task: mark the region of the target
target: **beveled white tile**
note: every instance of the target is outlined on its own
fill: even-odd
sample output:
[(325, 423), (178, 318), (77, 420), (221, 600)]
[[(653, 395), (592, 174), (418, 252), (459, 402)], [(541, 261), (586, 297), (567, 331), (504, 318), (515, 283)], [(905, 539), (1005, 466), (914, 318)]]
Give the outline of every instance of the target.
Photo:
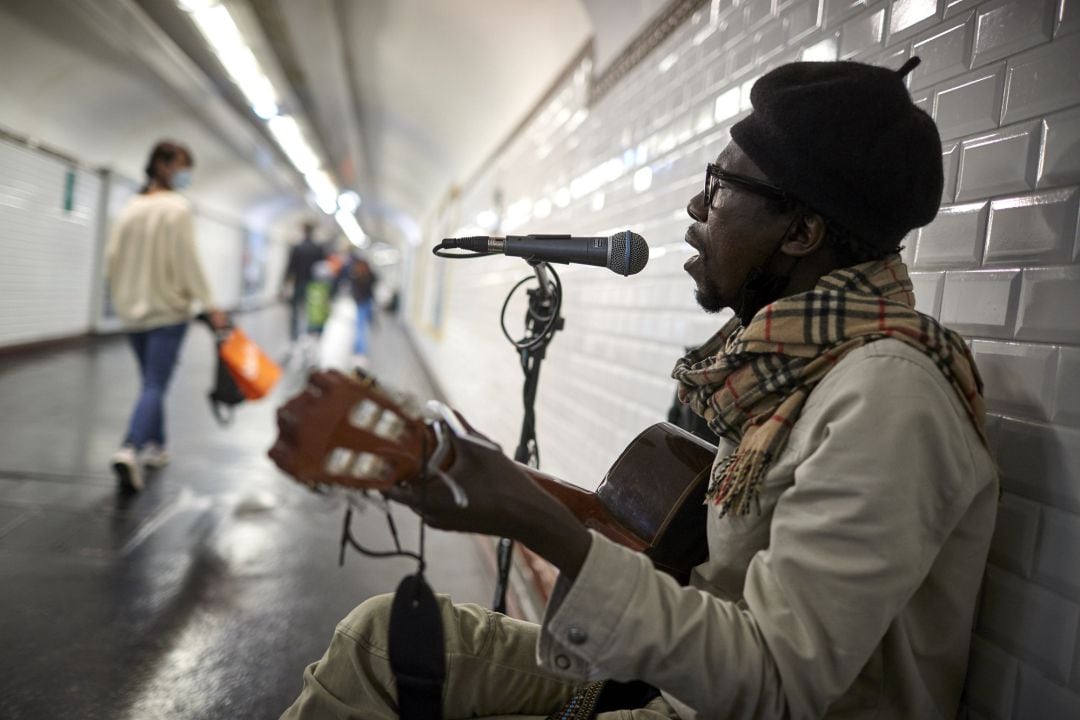
[(998, 0), (979, 7), (976, 13), (972, 63), (975, 67), (1016, 54), (1028, 48), (1050, 40), (1053, 30), (1054, 0)]
[(744, 20), (748, 30), (757, 29), (762, 24), (772, 17), (773, 4), (773, 0), (746, 0), (742, 4), (745, 14)]
[(889, 43), (917, 32), (923, 28), (932, 24), (936, 18), (938, 9), (938, 0), (893, 0), (890, 11), (889, 24)]
[(1055, 423), (1080, 426), (1080, 348), (1072, 347), (1061, 347), (1059, 353), (1058, 369), (1056, 381), (1056, 392), (1057, 400), (1054, 418)]
[(916, 301), (915, 310), (935, 318), (939, 316), (940, 311), (941, 295), (943, 290), (945, 276), (943, 272), (913, 272), (909, 274), (911, 280)]
[(989, 720), (1012, 720), (1011, 709), (1013, 705), (1020, 664), (1017, 659), (987, 640), (976, 634), (972, 639), (967, 677), (964, 686), (964, 701), (966, 705), (979, 711)]
[(1040, 506), (1036, 503), (1018, 497), (1010, 493), (1003, 493), (998, 506), (997, 519), (990, 551), (989, 562), (1029, 579), (1034, 569), (1036, 545), (1039, 529)]
[(949, 18), (955, 17), (961, 13), (969, 10), (986, 0), (945, 0), (944, 17)]
[(1080, 266), (1045, 267), (1024, 269), (1018, 308), (1016, 338), (1045, 342), (1080, 342)]
[(934, 114), (942, 139), (947, 140), (996, 128), (1000, 117), (1005, 81), (1005, 65), (987, 67), (952, 80), (935, 92)]
[(1027, 498), (1072, 512), (1080, 512), (1080, 484), (1075, 481), (1080, 475), (1080, 429), (1010, 418), (1000, 418), (997, 438), (995, 445), (995, 456), (999, 465), (1005, 489)]
[(963, 73), (967, 71), (971, 45), (972, 31), (974, 24), (974, 13), (969, 13), (933, 29), (926, 37), (917, 38), (913, 41), (911, 54), (921, 58), (921, 64), (910, 73), (910, 88), (915, 89), (925, 87)]
[(1080, 565), (1074, 553), (1065, 550), (1080, 548), (1080, 515), (1064, 512), (1046, 507), (1043, 512), (1039, 541), (1040, 550), (1035, 560), (1035, 579), (1044, 585), (1049, 587), (1080, 603)]
[(913, 266), (919, 268), (954, 267), (977, 267), (980, 261), (988, 214), (988, 202), (958, 205), (942, 208), (932, 222), (919, 230)]
[(1015, 717), (1039, 719), (1062, 718), (1074, 719), (1080, 717), (1080, 693), (1064, 687), (1060, 684), (1050, 681), (1034, 668), (1021, 668), (1016, 703)]
[(1080, 183), (1080, 110), (1077, 108), (1043, 118), (1044, 125), (1042, 158), (1040, 165), (1040, 175), (1037, 180), (1037, 187), (1052, 187)]
[(1080, 36), (1072, 35), (1012, 57), (1008, 60), (1007, 83), (1003, 107), (1002, 123), (1008, 123), (1053, 112), (1080, 103), (1080, 63), (1076, 62), (1080, 54)]
[(1075, 0), (1059, 0), (1059, 5), (1056, 20), (1055, 37), (1059, 37), (1065, 35), (1077, 32), (1080, 28), (1080, 4)]
[(914, 105), (922, 110), (932, 117), (934, 116), (934, 97), (932, 93), (921, 93), (913, 96), (912, 101)]
[(980, 633), (1000, 644), (1011, 653), (1037, 666), (1057, 682), (1066, 682), (1071, 668), (1073, 646), (1080, 623), (1080, 606), (1016, 576), (990, 567), (987, 572), (978, 627)]
[(984, 265), (1068, 263), (1071, 258), (1077, 226), (1077, 216), (1080, 209), (1080, 188), (1039, 192), (1017, 197), (991, 201)]
[(1016, 270), (984, 271), (947, 271), (942, 298), (940, 322), (962, 333), (997, 338), (1011, 337), (1015, 320), (1020, 271)]
[(1034, 188), (1037, 173), (1041, 138), (1041, 123), (1030, 122), (1025, 124), (1002, 129), (970, 140), (965, 140), (962, 144), (956, 197), (959, 201), (1021, 191)]
[(781, 21), (784, 29), (787, 45), (797, 42), (821, 26), (822, 16), (820, 0), (815, 0), (811, 2), (797, 2), (781, 13)]
[(955, 199), (958, 174), (960, 151), (960, 143), (949, 143), (944, 146), (943, 151), (943, 169), (944, 179), (942, 199), (943, 204), (951, 203)]
[(1036, 420), (1048, 420), (1054, 415), (1055, 388), (1058, 350), (1055, 346), (975, 340), (972, 347), (976, 362), (984, 382), (984, 394), (988, 411)]
[(868, 51), (872, 48), (880, 48), (884, 32), (885, 8), (868, 11), (842, 25), (841, 32), (839, 54), (840, 59), (849, 59)]
[(867, 8), (870, 4), (870, 0), (825, 0), (824, 5), (824, 18), (825, 26), (831, 28), (855, 14)]

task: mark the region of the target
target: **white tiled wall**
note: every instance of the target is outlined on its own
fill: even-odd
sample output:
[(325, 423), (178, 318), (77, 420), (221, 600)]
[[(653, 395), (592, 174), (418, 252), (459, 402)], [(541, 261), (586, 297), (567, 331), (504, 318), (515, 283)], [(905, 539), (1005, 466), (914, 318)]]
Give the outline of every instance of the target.
[[(930, 226), (909, 236), (905, 257), (912, 266), (919, 308), (969, 336), (983, 371), (1004, 492), (969, 678), (967, 705), (972, 718), (1080, 718), (1080, 337), (1080, 244), (1077, 237), (1080, 182), (1080, 0), (720, 0), (708, 3), (599, 101), (587, 103), (588, 62), (429, 226), (429, 240), (467, 230), (475, 234), (493, 210), (503, 221), (482, 234), (545, 232), (606, 235), (627, 227), (646, 236), (654, 253), (644, 273), (624, 280), (602, 269), (564, 269), (566, 329), (553, 340), (540, 384), (538, 431), (544, 469), (586, 486), (594, 486), (615, 456), (640, 428), (664, 418), (674, 388), (667, 375), (683, 346), (707, 338), (725, 318), (705, 315), (694, 305), (691, 282), (683, 275), (685, 203), (701, 184), (703, 169), (728, 141), (728, 128), (748, 110), (748, 88), (759, 75), (778, 64), (800, 58), (854, 59), (898, 68), (913, 52), (924, 61), (909, 78), (913, 99), (934, 116), (942, 134), (946, 184), (941, 215)], [(512, 282), (528, 273), (520, 261), (496, 258), (447, 264), (439, 295), (434, 262), (418, 255), (411, 309), (425, 353), (454, 402), (510, 451), (520, 423), (520, 369), (498, 328), (498, 309)], [(442, 323), (434, 323), (432, 309), (442, 303)], [(520, 323), (519, 305), (508, 316)]]
[(89, 305), (91, 293), (91, 268), (97, 229), (96, 221), (101, 183), (97, 175), (76, 169), (72, 210), (64, 211), (65, 180), (71, 166), (53, 157), (0, 140), (0, 345), (29, 342), (85, 332), (89, 326)]
[[(71, 166), (52, 155), (0, 139), (0, 347), (83, 334), (92, 330), (118, 330), (118, 323), (91, 310), (93, 284), (105, 282), (94, 271), (95, 246), (106, 241), (99, 233), (100, 194), (105, 186), (99, 174), (76, 168), (72, 210), (65, 211), (63, 205), (66, 177)], [(244, 229), (235, 221), (195, 208), (198, 253), (219, 306), (234, 308), (241, 302)], [(116, 176), (109, 187), (108, 211), (111, 220), (132, 194), (134, 184)], [(275, 273), (279, 273), (281, 247), (272, 251)], [(268, 285), (266, 297), (275, 290)]]

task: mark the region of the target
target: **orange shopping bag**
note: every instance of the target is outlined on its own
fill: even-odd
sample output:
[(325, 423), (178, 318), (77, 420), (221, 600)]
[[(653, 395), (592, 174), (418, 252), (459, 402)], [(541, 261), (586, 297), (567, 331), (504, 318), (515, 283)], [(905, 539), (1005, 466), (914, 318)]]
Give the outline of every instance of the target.
[(263, 397), (271, 390), (281, 376), (281, 368), (237, 327), (231, 327), (228, 335), (219, 345), (219, 354), (244, 397), (250, 400)]

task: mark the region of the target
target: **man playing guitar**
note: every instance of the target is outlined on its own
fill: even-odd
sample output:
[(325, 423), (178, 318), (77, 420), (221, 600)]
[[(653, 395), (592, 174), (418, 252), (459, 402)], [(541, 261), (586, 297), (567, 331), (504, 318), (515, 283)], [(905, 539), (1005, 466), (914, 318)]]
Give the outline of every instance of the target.
[[(735, 310), (733, 320), (674, 367), (681, 398), (723, 438), (704, 485), (704, 521), (708, 553), (683, 586), (618, 532), (600, 532), (474, 430), (451, 420), (439, 424), (444, 454), (431, 470), (446, 482), (391, 482), (385, 495), (412, 508), (432, 527), (514, 538), (554, 564), (561, 573), (541, 626), (438, 598), (446, 662), (442, 717), (567, 717), (590, 704), (590, 682), (640, 680), (660, 691), (633, 708), (599, 713), (598, 718), (953, 718), (959, 705), (977, 596), (994, 523), (997, 494), (995, 470), (985, 442), (980, 381), (963, 339), (917, 311), (898, 244), (910, 230), (934, 219), (942, 193), (941, 144), (932, 119), (912, 104), (899, 72), (848, 62), (786, 64), (759, 79), (750, 93), (754, 111), (731, 129), (732, 141), (706, 169), (703, 189), (689, 200), (687, 241), (698, 253), (685, 264), (705, 311)], [(305, 671), (304, 689), (284, 718), (397, 718), (399, 699), (388, 652), (389, 597), (368, 599), (340, 623), (325, 656)], [(283, 408), (282, 435), (271, 456), (303, 481), (319, 480), (302, 466), (296, 412), (352, 382), (340, 377), (316, 377), (311, 391)], [(387, 468), (407, 462), (387, 451)]]

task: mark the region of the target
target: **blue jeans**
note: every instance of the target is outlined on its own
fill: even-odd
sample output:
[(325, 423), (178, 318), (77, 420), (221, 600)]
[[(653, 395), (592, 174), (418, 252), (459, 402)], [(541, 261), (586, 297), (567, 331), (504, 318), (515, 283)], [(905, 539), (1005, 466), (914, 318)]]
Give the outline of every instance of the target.
[(365, 302), (356, 304), (356, 329), (353, 352), (356, 354), (366, 355), (368, 351), (368, 341), (369, 329), (373, 308), (373, 302), (369, 300)]
[(141, 390), (132, 415), (124, 444), (138, 449), (150, 441), (163, 446), (165, 442), (163, 399), (178, 357), (180, 347), (187, 329), (187, 323), (182, 323), (129, 333), (129, 338), (138, 361), (141, 378)]

